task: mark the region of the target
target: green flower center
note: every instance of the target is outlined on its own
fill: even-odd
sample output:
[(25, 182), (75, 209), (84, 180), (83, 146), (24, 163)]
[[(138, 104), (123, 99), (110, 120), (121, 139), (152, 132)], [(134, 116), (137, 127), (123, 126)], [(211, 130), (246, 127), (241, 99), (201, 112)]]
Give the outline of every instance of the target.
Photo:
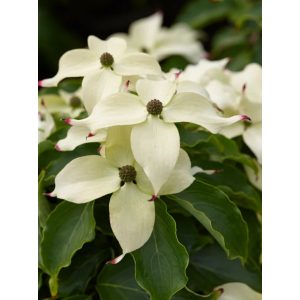
[(110, 67), (112, 66), (114, 62), (114, 58), (113, 57), (110, 53), (106, 52), (102, 54), (100, 58), (100, 61), (103, 67)]
[(135, 180), (137, 175), (136, 171), (134, 167), (129, 165), (128, 165), (121, 167), (119, 170), (119, 175), (122, 181), (125, 182), (131, 182)]
[(162, 102), (156, 99), (154, 99), (148, 102), (146, 108), (147, 106), (147, 110), (149, 114), (156, 115), (160, 115), (162, 111), (163, 107), (163, 106)]
[(81, 99), (79, 97), (75, 96), (70, 99), (70, 104), (72, 108), (77, 108), (81, 106)]

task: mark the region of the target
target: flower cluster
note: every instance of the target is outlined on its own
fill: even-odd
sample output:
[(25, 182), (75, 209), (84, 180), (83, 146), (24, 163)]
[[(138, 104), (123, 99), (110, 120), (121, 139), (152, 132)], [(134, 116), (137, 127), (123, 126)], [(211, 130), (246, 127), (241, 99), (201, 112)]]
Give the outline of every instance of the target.
[[(242, 134), (246, 143), (261, 162), (260, 132), (261, 128), (261, 117), (259, 111), (261, 103), (261, 88), (256, 86), (260, 80), (261, 68), (253, 63), (240, 72), (232, 72), (225, 69), (227, 59), (219, 61), (210, 61), (203, 58), (204, 53), (193, 32), (182, 25), (169, 29), (161, 28), (161, 15), (159, 13), (131, 24), (129, 35), (118, 34), (102, 40), (94, 36), (88, 36), (88, 48), (71, 50), (67, 52), (60, 58), (58, 73), (54, 77), (40, 81), (40, 86), (47, 87), (56, 86), (63, 79), (73, 77), (83, 77), (82, 86), (79, 92), (71, 95), (61, 94), (59, 98), (66, 99), (63, 104), (52, 95), (46, 95), (40, 98), (40, 111), (47, 110), (40, 117), (45, 133), (43, 138), (50, 133), (54, 125), (47, 121), (53, 112), (60, 112), (69, 115), (65, 122), (71, 126), (66, 137), (57, 143), (56, 149), (60, 151), (69, 151), (81, 144), (91, 142), (101, 142), (100, 154), (78, 157), (65, 166), (55, 179), (55, 189), (50, 195), (75, 203), (85, 203), (112, 193), (109, 206), (111, 228), (124, 252), (112, 262), (117, 263), (127, 254), (143, 246), (152, 233), (155, 217), (155, 200), (161, 195), (173, 194), (181, 192), (192, 184), (194, 171), (188, 155), (180, 146), (180, 136), (175, 123), (186, 122), (198, 125), (200, 130), (207, 130), (213, 133), (221, 133), (231, 138)], [(171, 54), (180, 54), (199, 64), (188, 66), (184, 71), (172, 70), (168, 73), (163, 73), (158, 61)], [(85, 119), (77, 119), (83, 108), (81, 102), (88, 115)]]

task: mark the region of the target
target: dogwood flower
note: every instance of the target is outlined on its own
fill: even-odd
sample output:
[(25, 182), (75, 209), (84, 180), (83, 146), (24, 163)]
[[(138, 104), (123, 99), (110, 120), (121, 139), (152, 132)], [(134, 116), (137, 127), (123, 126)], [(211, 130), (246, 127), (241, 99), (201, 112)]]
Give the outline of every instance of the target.
[(48, 112), (52, 114), (57, 113), (63, 116), (66, 116), (74, 118), (78, 117), (84, 110), (81, 104), (82, 94), (82, 90), (81, 88), (74, 92), (70, 93), (63, 90), (59, 90), (58, 94), (45, 94), (39, 96), (39, 110), (44, 103), (47, 108)]
[[(123, 251), (122, 255), (114, 259), (111, 263), (117, 263), (123, 258), (125, 254), (140, 248), (149, 238), (153, 229), (155, 218), (155, 214), (154, 201), (149, 201), (153, 198), (151, 185), (142, 169), (134, 159), (130, 146), (130, 141), (131, 127), (127, 126), (108, 128), (106, 141), (101, 152), (102, 156), (96, 155), (83, 156), (75, 159), (65, 166), (63, 170), (55, 177), (55, 189), (50, 195), (75, 203), (85, 203), (91, 201), (108, 194), (112, 193), (109, 205), (110, 221), (113, 232), (120, 244)], [(160, 195), (177, 193), (188, 187), (195, 180), (190, 171), (191, 165), (188, 155), (182, 149), (173, 172), (168, 180), (159, 191)]]
[(172, 74), (179, 72), (179, 76), (177, 77), (178, 81), (190, 81), (198, 83), (201, 86), (205, 88), (211, 80), (218, 79), (222, 80), (224, 77), (224, 72), (225, 68), (229, 61), (228, 57), (223, 59), (212, 61), (213, 60), (202, 59), (195, 65), (188, 65), (182, 72), (173, 68), (170, 72)]
[(50, 134), (54, 131), (55, 127), (54, 119), (44, 105), (40, 108), (38, 115), (38, 143), (39, 143), (47, 139)]
[(246, 66), (245, 69), (239, 72), (231, 72), (227, 70), (223, 73), (223, 78), (218, 78), (210, 81), (205, 87), (211, 98), (223, 111), (225, 115), (230, 115), (233, 113), (237, 113), (251, 115), (252, 124), (235, 124), (223, 129), (220, 133), (221, 133), (230, 138), (242, 135), (244, 141), (256, 156), (259, 162), (261, 163), (262, 154), (261, 145), (261, 66), (254, 63)]
[(87, 126), (93, 132), (103, 128), (120, 125), (134, 125), (131, 136), (132, 151), (136, 160), (143, 168), (146, 174), (149, 178), (154, 188), (156, 194), (169, 177), (176, 163), (179, 153), (180, 144), (178, 131), (174, 123), (179, 122), (189, 122), (197, 124), (207, 129), (212, 132), (218, 132), (221, 128), (242, 120), (250, 118), (241, 114), (226, 118), (222, 117), (207, 98), (202, 95), (188, 92), (176, 93), (176, 84), (167, 80), (159, 80), (139, 79), (136, 84), (137, 95), (126, 93), (117, 93), (106, 98), (96, 105), (92, 113), (88, 118), (80, 120), (68, 120), (69, 125)]
[(70, 77), (84, 77), (82, 82), (84, 105), (89, 114), (98, 100), (106, 96), (118, 92), (122, 81), (122, 76), (160, 74), (161, 70), (159, 65), (153, 57), (147, 54), (134, 52), (126, 53), (127, 45), (125, 39), (113, 37), (105, 41), (93, 36), (88, 36), (88, 49), (77, 49), (68, 51), (60, 58), (58, 71), (56, 75), (49, 79), (42, 80), (39, 84), (44, 87), (56, 86), (62, 79)]
[(233, 283), (227, 283), (218, 287), (217, 289), (222, 291), (222, 293), (218, 300), (260, 300), (262, 299), (262, 295), (252, 289), (247, 285), (243, 283), (235, 282), (231, 282)]
[(118, 33), (113, 35), (126, 39), (129, 47), (131, 51), (140, 51), (148, 53), (153, 56), (158, 60), (161, 60), (171, 55), (181, 55), (192, 62), (197, 62), (206, 55), (206, 54), (201, 43), (197, 41), (198, 33), (185, 24), (176, 24), (170, 28), (162, 27), (163, 17), (162, 13), (158, 12), (148, 17), (140, 19), (132, 23), (129, 28), (129, 34)]

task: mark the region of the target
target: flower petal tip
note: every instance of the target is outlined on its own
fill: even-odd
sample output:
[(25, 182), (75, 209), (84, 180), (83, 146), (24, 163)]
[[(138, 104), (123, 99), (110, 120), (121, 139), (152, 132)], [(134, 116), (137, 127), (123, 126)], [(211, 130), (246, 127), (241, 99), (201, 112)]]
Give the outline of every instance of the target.
[(183, 71), (177, 71), (179, 72), (175, 72), (175, 79), (178, 79), (182, 72)]
[(39, 80), (38, 83), (38, 87), (43, 87), (43, 80)]
[(43, 193), (43, 195), (50, 197), (55, 197), (55, 195), (52, 191), (51, 193)]
[(65, 120), (64, 118), (64, 123), (68, 125), (72, 125), (72, 121), (71, 118), (66, 118)]
[(240, 120), (245, 121), (251, 121), (251, 118), (249, 116), (245, 115), (240, 115)]
[(95, 134), (91, 132), (87, 135), (86, 139), (90, 138), (91, 137), (95, 136)]
[(62, 151), (62, 150), (58, 144), (57, 145), (56, 143), (55, 148), (57, 151)]
[(113, 264), (114, 265), (118, 263), (124, 258), (125, 254), (123, 254), (111, 260), (106, 262), (106, 264)]
[(155, 201), (159, 198), (158, 197), (157, 195), (152, 195), (151, 199), (147, 201), (151, 202)]

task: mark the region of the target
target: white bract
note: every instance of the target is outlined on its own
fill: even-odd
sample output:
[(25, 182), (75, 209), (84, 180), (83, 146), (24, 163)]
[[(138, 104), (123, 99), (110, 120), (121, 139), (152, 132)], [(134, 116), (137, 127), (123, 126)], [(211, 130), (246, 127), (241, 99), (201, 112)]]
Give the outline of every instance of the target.
[(50, 134), (54, 131), (55, 127), (55, 123), (53, 118), (45, 106), (43, 106), (39, 109), (38, 116), (38, 143), (39, 143), (47, 139)]
[(127, 53), (127, 44), (125, 40), (121, 38), (112, 37), (106, 41), (104, 41), (94, 36), (88, 36), (88, 49), (77, 49), (66, 52), (60, 59), (58, 72), (54, 77), (40, 81), (40, 85), (45, 87), (56, 86), (62, 79), (72, 77), (84, 77), (82, 82), (83, 94), (83, 102), (87, 111), (90, 113), (96, 103), (104, 97), (119, 91), (122, 81), (122, 76), (161, 74), (160, 66), (154, 58), (147, 54), (134, 52)]
[(218, 287), (217, 289), (221, 289), (222, 293), (218, 300), (260, 300), (262, 299), (262, 295), (252, 289), (247, 285), (243, 283), (235, 282), (231, 283), (227, 283), (223, 285)]
[[(225, 69), (228, 59), (224, 59), (217, 61), (202, 60), (196, 65), (187, 67), (177, 78), (178, 82), (192, 81), (197, 83), (207, 91), (212, 102), (216, 104), (219, 109), (223, 111), (224, 116), (230, 116), (233, 114), (242, 114), (251, 116), (251, 123), (245, 125), (244, 123), (235, 123), (222, 129), (220, 133), (229, 138), (233, 138), (237, 136), (242, 135), (245, 142), (255, 155), (260, 163), (262, 154), (261, 145), (261, 66), (255, 63), (247, 65), (244, 70), (237, 72), (230, 71)], [(176, 72), (176, 69), (166, 75), (170, 78), (171, 74)]]
[(180, 92), (176, 91), (176, 84), (167, 80), (154, 80), (142, 79), (137, 81), (136, 86), (137, 95), (129, 93), (117, 93), (104, 99), (96, 105), (92, 113), (88, 118), (81, 120), (70, 120), (69, 124), (80, 126), (87, 126), (93, 133), (100, 129), (120, 125), (134, 125), (131, 136), (131, 144), (133, 153), (136, 160), (143, 168), (150, 180), (154, 188), (156, 194), (169, 177), (174, 167), (178, 157), (180, 144), (178, 131), (174, 123), (179, 122), (189, 122), (197, 124), (212, 132), (217, 132), (226, 126), (245, 119), (245, 116), (237, 115), (231, 117), (225, 118), (215, 109), (210, 100), (203, 95), (190, 92)]
[(71, 127), (68, 131), (67, 135), (65, 138), (58, 141), (55, 147), (58, 151), (70, 151), (74, 150), (77, 146), (88, 143), (97, 142), (99, 143), (105, 141), (107, 133), (105, 129), (99, 130), (94, 134), (91, 134), (89, 129), (85, 127)]
[[(153, 189), (141, 166), (138, 165), (132, 154), (130, 146), (130, 139), (131, 127), (128, 126), (118, 127), (119, 126), (108, 129), (106, 142), (101, 152), (102, 156), (96, 155), (92, 155), (76, 158), (64, 167), (64, 169), (55, 177), (55, 189), (50, 195), (75, 203), (85, 203), (96, 199), (108, 194), (113, 193), (111, 197), (109, 207), (111, 227), (123, 250), (122, 255), (113, 261), (115, 263), (121, 260), (125, 254), (140, 248), (149, 238), (153, 229), (155, 218), (155, 214), (154, 201), (148, 201), (153, 199)], [(191, 164), (187, 154), (181, 149), (179, 156), (170, 177), (159, 191), (159, 195), (172, 194), (180, 192), (188, 187), (195, 180), (191, 173)]]
[(185, 24), (176, 24), (170, 28), (162, 27), (163, 17), (162, 13), (158, 12), (148, 17), (140, 19), (132, 23), (129, 28), (129, 34), (114, 34), (114, 36), (125, 38), (131, 51), (141, 51), (146, 52), (153, 56), (158, 60), (161, 60), (172, 55), (181, 55), (190, 61), (195, 63), (205, 56), (205, 52), (201, 43), (197, 40), (198, 36), (197, 32), (193, 30)]
[(45, 94), (39, 96), (39, 110), (43, 104), (47, 107), (48, 112), (52, 114), (58, 113), (62, 116), (74, 118), (79, 116), (84, 110), (83, 106), (81, 105), (82, 99), (82, 90), (81, 88), (76, 91), (70, 93), (63, 90), (59, 90), (58, 94)]

